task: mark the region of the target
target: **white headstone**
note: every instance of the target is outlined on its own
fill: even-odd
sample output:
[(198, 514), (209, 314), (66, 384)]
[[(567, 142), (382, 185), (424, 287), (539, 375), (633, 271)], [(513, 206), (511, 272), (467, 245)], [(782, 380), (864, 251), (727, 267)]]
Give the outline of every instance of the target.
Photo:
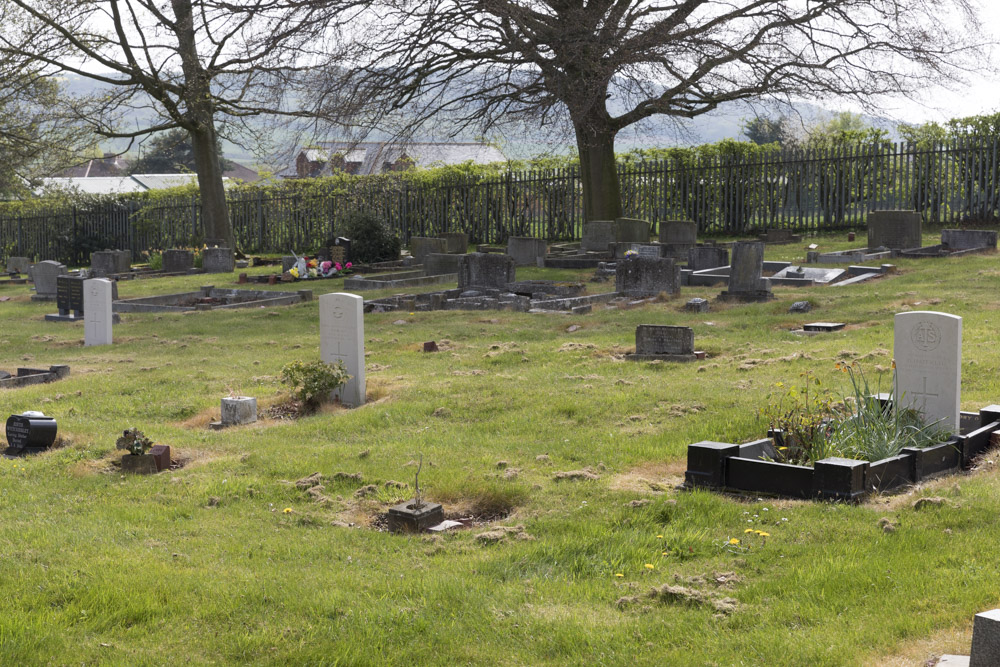
[(363, 297), (346, 293), (332, 293), (319, 296), (320, 324), (320, 351), (322, 360), (329, 363), (342, 361), (351, 378), (341, 389), (333, 393), (334, 398), (339, 398), (345, 406), (356, 407), (364, 404), (366, 395), (364, 343)]
[(960, 418), (962, 318), (954, 315), (929, 311), (916, 311), (896, 314), (894, 326), (894, 354), (896, 366), (895, 404), (920, 410), (928, 423), (936, 422), (955, 433), (959, 432)]
[(98, 278), (84, 281), (84, 320), (85, 346), (112, 345), (112, 282), (106, 279)]

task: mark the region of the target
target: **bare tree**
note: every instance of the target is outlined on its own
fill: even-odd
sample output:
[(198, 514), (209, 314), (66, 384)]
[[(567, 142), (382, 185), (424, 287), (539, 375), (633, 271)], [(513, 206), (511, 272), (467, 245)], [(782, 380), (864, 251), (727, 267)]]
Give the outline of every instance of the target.
[(621, 216), (621, 197), (614, 156), (615, 136), (624, 128), (657, 114), (687, 119), (709, 112), (726, 102), (767, 98), (847, 98), (867, 105), (884, 95), (911, 93), (933, 82), (948, 81), (967, 66), (979, 24), (969, 0), (490, 0), (389, 0), (374, 4), (368, 16), (367, 58), (354, 62), (350, 72), (358, 96), (403, 112), (413, 123), (435, 116), (462, 128), (486, 130), (505, 119), (546, 124), (567, 116), (575, 132), (584, 189), (585, 214), (588, 219), (609, 219)]
[(236, 247), (225, 199), (218, 138), (223, 125), (236, 129), (250, 119), (275, 114), (306, 117), (311, 112), (295, 106), (299, 75), (331, 58), (329, 39), (338, 21), (353, 3), (330, 0), (6, 0), (0, 10), (0, 50), (19, 57), (29, 57), (53, 71), (75, 74), (108, 86), (111, 92), (78, 101), (77, 115), (103, 137), (130, 138), (181, 127), (190, 135), (200, 190), (206, 237)]

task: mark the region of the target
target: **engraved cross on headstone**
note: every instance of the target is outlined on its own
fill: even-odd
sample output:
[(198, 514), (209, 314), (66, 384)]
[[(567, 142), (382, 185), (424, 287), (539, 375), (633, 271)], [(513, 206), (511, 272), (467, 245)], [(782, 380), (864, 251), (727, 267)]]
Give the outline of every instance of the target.
[(921, 397), (921, 410), (925, 410), (928, 397), (939, 397), (938, 393), (929, 392), (927, 388), (927, 377), (923, 375), (922, 380), (923, 384), (922, 391), (914, 391), (910, 393), (915, 397)]

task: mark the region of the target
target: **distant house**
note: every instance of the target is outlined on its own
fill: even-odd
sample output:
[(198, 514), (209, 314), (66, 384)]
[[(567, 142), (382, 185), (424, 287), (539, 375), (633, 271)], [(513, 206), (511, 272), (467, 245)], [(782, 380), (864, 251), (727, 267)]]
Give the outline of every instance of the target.
[(367, 175), (406, 170), (414, 166), (427, 167), (438, 165), (453, 165), (471, 161), (478, 164), (484, 164), (507, 161), (506, 156), (501, 151), (487, 144), (470, 142), (462, 143), (418, 142), (401, 143), (379, 142), (321, 142), (316, 146), (302, 149), (295, 158), (294, 164), (277, 174), (284, 178), (308, 178), (328, 175), (340, 171), (355, 175)]
[(83, 164), (65, 169), (57, 173), (55, 177), (64, 178), (89, 178), (123, 176), (129, 172), (131, 167), (130, 161), (119, 155), (105, 153), (104, 157), (91, 159)]
[[(47, 178), (41, 179), (42, 189), (51, 188), (69, 189), (89, 194), (119, 194), (139, 192), (176, 187), (186, 185), (196, 181), (196, 174), (135, 174), (126, 176)], [(232, 181), (228, 178), (223, 177), (224, 185), (229, 185)]]

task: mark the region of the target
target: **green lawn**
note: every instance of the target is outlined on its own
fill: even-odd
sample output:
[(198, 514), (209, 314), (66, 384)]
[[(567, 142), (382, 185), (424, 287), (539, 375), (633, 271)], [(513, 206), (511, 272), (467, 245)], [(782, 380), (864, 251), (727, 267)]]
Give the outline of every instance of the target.
[[(83, 326), (42, 321), (56, 306), (28, 301), (28, 287), (0, 287), (0, 369), (69, 363), (71, 378), (52, 384), (0, 392), (0, 417), (36, 408), (56, 417), (65, 446), (30, 459), (0, 460), (0, 662), (7, 664), (491, 664), (822, 665), (878, 664), (905, 653), (918, 665), (936, 652), (966, 652), (973, 614), (999, 605), (1000, 481), (993, 465), (858, 506), (680, 492), (687, 444), (703, 439), (745, 441), (763, 436), (758, 409), (807, 370), (844, 392), (834, 362), (859, 358), (872, 377), (890, 382), (893, 314), (903, 309), (936, 309), (964, 317), (963, 410), (999, 402), (1000, 258), (994, 254), (939, 260), (902, 260), (896, 275), (852, 287), (778, 288), (768, 304), (719, 306), (704, 315), (683, 312), (687, 298), (713, 298), (720, 288), (684, 288), (680, 299), (629, 310), (604, 310), (581, 316), (495, 312), (390, 313), (365, 315), (369, 404), (355, 411), (332, 408), (294, 422), (265, 421), (216, 433), (205, 426), (231, 387), (270, 405), (286, 393), (277, 378), (284, 363), (319, 358), (318, 304), (172, 315), (124, 314), (112, 347), (82, 348)], [(437, 537), (392, 536), (371, 526), (386, 507), (411, 495), (415, 460), (422, 454), (424, 494), (454, 514), (505, 518)], [(687, 364), (626, 362), (637, 324), (690, 325), (707, 360)], [(115, 467), (115, 438), (135, 426), (187, 462), (183, 469), (151, 477), (123, 477)], [(234, 285), (235, 274), (121, 282), (122, 298)], [(863, 246), (842, 234), (767, 249), (767, 259), (801, 260), (810, 241), (824, 251)], [(788, 330), (811, 320), (847, 322), (842, 332), (800, 339)], [(318, 502), (292, 482), (322, 472), (327, 502)], [(518, 278), (587, 279), (590, 272), (523, 269)], [(944, 495), (947, 505), (916, 511), (910, 505), (919, 495)], [(475, 537), (498, 526), (522, 527), (492, 545)], [(684, 587), (691, 596), (645, 596), (664, 584)], [(555, 473), (587, 468), (597, 479), (555, 480)], [(807, 298), (815, 309), (806, 316), (787, 314), (790, 303)], [(319, 281), (299, 287), (338, 292), (343, 281)], [(710, 603), (735, 599), (735, 612), (722, 614)], [(377, 484), (378, 494), (358, 499), (355, 490)], [(883, 516), (898, 524), (891, 534), (876, 525)], [(428, 340), (438, 341), (440, 353), (421, 352)], [(362, 479), (333, 479), (336, 472), (361, 473)]]

